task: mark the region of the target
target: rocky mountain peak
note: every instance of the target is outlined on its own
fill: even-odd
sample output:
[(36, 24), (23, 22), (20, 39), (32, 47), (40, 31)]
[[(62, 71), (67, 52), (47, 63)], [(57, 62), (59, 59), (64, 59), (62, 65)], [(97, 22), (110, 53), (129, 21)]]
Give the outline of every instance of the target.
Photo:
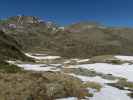
[(12, 23), (21, 24), (28, 24), (39, 23), (43, 21), (38, 18), (39, 17), (32, 16), (28, 16), (20, 15), (18, 16), (14, 16), (9, 18), (8, 20), (12, 22)]

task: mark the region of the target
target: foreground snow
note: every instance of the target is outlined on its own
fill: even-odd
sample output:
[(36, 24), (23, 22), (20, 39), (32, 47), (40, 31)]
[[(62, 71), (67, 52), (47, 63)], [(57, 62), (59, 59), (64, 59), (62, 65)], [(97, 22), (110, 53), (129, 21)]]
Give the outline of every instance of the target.
[[(89, 81), (96, 82), (102, 85), (103, 87), (100, 92), (92, 91), (91, 93), (95, 94), (94, 95), (93, 97), (88, 100), (133, 100), (128, 96), (127, 95), (128, 91), (125, 91), (117, 89), (117, 88), (106, 85), (105, 83), (112, 83), (116, 81), (105, 80), (107, 79), (102, 79), (102, 78), (97, 76), (95, 77), (79, 76), (81, 75), (69, 74), (71, 75), (78, 78), (83, 81), (85, 82)], [(62, 100), (66, 100), (68, 99), (64, 99)], [(76, 99), (75, 99), (73, 100), (78, 100)]]
[(133, 99), (131, 99), (128, 95), (127, 97), (126, 92), (110, 86), (105, 86), (104, 89), (103, 87), (101, 91), (96, 93), (94, 96), (95, 97), (90, 98), (90, 100), (133, 100)]
[[(113, 76), (117, 76), (122, 77), (128, 79), (128, 80), (133, 82), (133, 63), (132, 65), (127, 63), (121, 65), (117, 65), (104, 63), (84, 64), (80, 65), (72, 65), (64, 66), (61, 64), (52, 64), (48, 65), (44, 64), (18, 64), (14, 61), (7, 61), (7, 62), (12, 64), (16, 64), (20, 67), (24, 68), (25, 70), (40, 71), (61, 71), (60, 67), (69, 68), (82, 68), (90, 70), (95, 70), (96, 72), (100, 72), (104, 74), (112, 74)], [(94, 97), (93, 97), (88, 100), (133, 100), (133, 99), (126, 95), (127, 91), (120, 90), (114, 87), (109, 86), (105, 83), (110, 83), (115, 82), (118, 80), (114, 80), (114, 81), (101, 78), (100, 76), (92, 77), (77, 75), (72, 73), (68, 75), (71, 75), (80, 79), (81, 81), (86, 82), (90, 81), (95, 82), (96, 82), (102, 85), (103, 87), (100, 92), (92, 92), (94, 93)], [(28, 55), (30, 57), (35, 58), (37, 60), (43, 60), (52, 59), (52, 60), (60, 58), (59, 56), (49, 56), (40, 54), (36, 54), (36, 56), (33, 56), (29, 54), (25, 54)], [(133, 57), (131, 56), (114, 56), (117, 58), (123, 61), (133, 61)], [(66, 97), (68, 98), (55, 99), (58, 100), (79, 100), (75, 97)], [(80, 63), (89, 61), (89, 59), (71, 59)], [(65, 64), (72, 62), (70, 61), (72, 60), (68, 60), (63, 63)], [(84, 99), (87, 100), (89, 99)]]

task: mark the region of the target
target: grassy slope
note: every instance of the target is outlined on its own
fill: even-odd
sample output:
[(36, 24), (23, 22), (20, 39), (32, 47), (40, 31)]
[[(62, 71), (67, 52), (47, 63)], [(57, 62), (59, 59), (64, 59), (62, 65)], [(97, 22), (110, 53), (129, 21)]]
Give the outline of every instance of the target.
[(5, 60), (10, 59), (16, 59), (23, 60), (27, 60), (30, 58), (27, 57), (22, 53), (20, 49), (21, 49), (21, 46), (11, 37), (5, 34), (4, 32), (0, 31), (0, 59), (7, 59)]
[[(48, 50), (58, 55), (60, 55), (66, 57), (78, 57), (83, 58), (87, 57), (92, 56), (111, 54), (126, 54), (131, 55), (133, 51), (132, 47), (133, 41), (132, 39), (133, 35), (133, 29), (123, 28), (118, 29), (114, 28), (98, 28), (99, 24), (95, 23), (89, 23), (87, 22), (83, 23), (79, 23), (72, 25), (71, 25), (64, 30), (66, 31), (60, 31), (54, 32), (49, 28), (47, 27), (45, 23), (26, 23), (30, 18), (25, 16), (21, 19), (25, 22), (22, 25), (18, 24), (18, 27), (23, 27), (22, 29), (18, 28), (14, 29), (7, 29), (7, 33), (15, 38), (21, 45), (24, 49), (25, 50), (30, 52), (32, 51), (36, 52), (41, 51)], [(17, 17), (12, 18), (8, 19), (8, 22), (6, 23), (12, 23), (17, 24)], [(93, 26), (92, 28), (88, 28), (88, 25), (92, 25)]]
[(13, 73), (22, 72), (21, 68), (16, 66), (16, 65), (9, 64), (1, 60), (0, 61), (0, 72)]
[(0, 72), (4, 72), (13, 73), (20, 72), (21, 70), (20, 68), (14, 65), (9, 64), (4, 61), (7, 60), (20, 60), (27, 61), (31, 61), (31, 59), (24, 55), (20, 49), (21, 49), (21, 46), (11, 37), (5, 34), (4, 32), (0, 31)]

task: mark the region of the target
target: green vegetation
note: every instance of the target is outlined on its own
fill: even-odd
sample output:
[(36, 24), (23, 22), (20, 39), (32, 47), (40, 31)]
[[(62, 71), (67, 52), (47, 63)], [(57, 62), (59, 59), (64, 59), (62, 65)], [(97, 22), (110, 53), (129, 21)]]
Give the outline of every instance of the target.
[(129, 82), (125, 79), (120, 79), (118, 82), (114, 83), (107, 83), (110, 85), (118, 88), (123, 90), (127, 90), (124, 88), (128, 88), (128, 90), (132, 90), (133, 88), (133, 82)]
[(5, 60), (11, 59), (9, 60), (14, 59), (26, 61), (33, 61), (31, 60), (33, 59), (29, 58), (23, 54), (22, 50), (23, 50), (21, 46), (13, 37), (6, 34), (2, 31), (0, 31), (0, 59)]
[[(47, 22), (38, 22), (39, 18), (32, 16), (21, 16), (20, 22), (18, 22), (19, 16), (13, 16), (15, 17), (11, 17), (6, 20), (8, 22), (4, 25), (14, 24), (18, 26), (14, 29), (12, 29), (5, 27), (5, 29), (6, 33), (15, 38), (26, 52), (45, 52), (46, 49), (53, 53), (53, 54), (71, 58), (77, 57), (80, 58), (86, 58), (94, 56), (102, 55), (106, 55), (111, 54), (109, 55), (116, 54), (132, 54), (133, 51), (132, 46), (133, 43), (132, 38), (133, 29), (128, 28), (123, 28), (117, 29), (113, 28), (109, 28), (94, 22), (81, 22), (65, 27), (65, 30), (58, 30), (58, 27), (59, 26), (52, 22), (50, 26)], [(118, 64), (120, 62), (112, 61), (112, 63)], [(30, 22), (34, 22), (35, 23), (30, 23)], [(53, 29), (57, 29), (57, 30), (53, 30)], [(102, 28), (99, 27), (104, 27)]]
[(11, 99), (22, 100), (44, 100), (44, 98), (47, 100), (53, 100), (57, 98), (61, 98), (68, 97), (72, 96), (77, 97), (80, 99), (84, 98), (86, 96), (92, 96), (92, 94), (86, 89), (85, 84), (83, 88), (83, 83), (78, 79), (68, 75), (63, 74), (56, 72), (35, 73), (34, 73), (27, 72), (23, 73), (13, 73), (15, 74), (0, 73), (0, 80), (1, 78), (0, 85), (0, 94), (1, 100)]
[(125, 87), (130, 88), (128, 89), (133, 89), (133, 82), (129, 82), (126, 80), (119, 80), (117, 83), (117, 84), (122, 86)]
[(7, 23), (7, 20), (0, 20), (0, 24), (2, 24), (2, 25)]
[(120, 60), (116, 58), (112, 55), (99, 55), (101, 56), (97, 56), (91, 57), (91, 58), (89, 62), (92, 63), (104, 63), (117, 64), (122, 64), (126, 62)]
[(131, 91), (131, 93), (126, 94), (132, 98), (133, 98), (133, 92), (132, 94), (133, 86), (133, 82), (130, 82), (125, 79), (120, 79), (118, 82), (114, 83), (108, 83), (108, 85), (118, 88), (118, 89)]
[[(49, 79), (50, 82), (54, 85), (54, 84), (58, 84), (63, 87), (61, 91), (60, 90), (57, 92), (62, 92), (58, 94), (66, 93), (65, 94), (66, 97), (71, 96), (77, 97), (80, 98), (84, 98), (85, 96), (89, 96), (89, 91), (82, 87), (82, 82), (77, 78), (75, 78), (71, 76), (63, 74), (57, 73), (56, 74), (52, 73), (47, 73), (49, 74), (45, 74), (45, 78)], [(53, 91), (49, 92), (52, 93), (52, 92)], [(54, 90), (53, 93), (55, 92)], [(57, 96), (56, 94), (55, 96)]]
[(128, 93), (128, 97), (129, 95), (132, 99), (133, 97), (133, 93)]
[(98, 91), (100, 91), (102, 87), (99, 83), (93, 82), (87, 82), (83, 84), (84, 89), (85, 88), (89, 88), (96, 89)]
[(92, 70), (88, 70), (83, 68), (65, 68), (61, 70), (64, 71), (66, 73), (73, 73), (77, 75), (81, 75), (85, 76), (94, 77), (99, 76), (103, 78), (104, 79), (112, 80), (119, 79), (119, 77), (116, 77), (111, 75), (99, 73)]
[(0, 72), (11, 73), (23, 72), (21, 71), (23, 70), (19, 67), (15, 65), (9, 64), (3, 61), (0, 61)]

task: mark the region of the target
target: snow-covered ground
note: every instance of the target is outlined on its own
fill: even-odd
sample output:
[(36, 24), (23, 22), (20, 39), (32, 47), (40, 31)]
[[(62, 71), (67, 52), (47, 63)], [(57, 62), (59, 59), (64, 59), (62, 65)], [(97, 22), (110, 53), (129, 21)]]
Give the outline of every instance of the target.
[(70, 97), (66, 98), (56, 99), (57, 100), (79, 100), (75, 97)]
[[(128, 79), (128, 80), (133, 82), (133, 64), (129, 64), (127, 63), (119, 65), (110, 64), (106, 63), (99, 63), (89, 64), (73, 65), (63, 66), (63, 65), (59, 63), (60, 64), (52, 64), (48, 65), (44, 64), (16, 64), (20, 67), (24, 68), (25, 70), (40, 71), (61, 71), (61, 67), (68, 68), (82, 68), (90, 70), (96, 70), (94, 71), (99, 72), (105, 74), (112, 74), (113, 76), (117, 76), (122, 77)], [(101, 77), (100, 76), (92, 77), (77, 75), (72, 73), (68, 75), (71, 75), (78, 78), (82, 81), (85, 82), (89, 81), (96, 82), (102, 85), (103, 87), (100, 92), (95, 92), (93, 97), (88, 99), (91, 100), (133, 100), (133, 99), (128, 96), (125, 94), (129, 91), (120, 90), (114, 87), (109, 86), (105, 83), (110, 83), (118, 81), (116, 80), (110, 80), (104, 79)], [(62, 57), (59, 56), (51, 56), (39, 54), (35, 55), (34, 56), (27, 53), (25, 54), (37, 60), (48, 60), (46, 59), (54, 60)], [(133, 61), (133, 56), (114, 56), (118, 59), (124, 61)], [(89, 61), (89, 59), (69, 59), (65, 61), (64, 64), (70, 63), (72, 61), (70, 60), (74, 60), (80, 63), (81, 62), (85, 62)], [(69, 98), (56, 99), (59, 100), (79, 100), (75, 97), (67, 97)], [(15, 61), (6, 61), (12, 64), (15, 64)], [(87, 99), (86, 99), (84, 100), (89, 100)]]
[(61, 70), (55, 67), (48, 66), (44, 64), (16, 64), (20, 67), (25, 69), (24, 70), (38, 71), (59, 71)]
[(116, 58), (123, 61), (133, 61), (133, 56), (122, 56), (118, 55), (114, 57)]
[[(102, 78), (98, 76), (94, 77), (80, 76), (81, 75), (69, 74), (80, 79), (85, 82), (92, 81), (92, 82), (96, 82), (102, 85), (102, 88), (100, 92), (94, 92), (96, 91), (93, 92), (94, 96), (91, 98), (88, 99), (91, 100), (133, 100), (133, 99), (128, 96), (126, 95), (128, 94), (125, 94), (129, 92), (127, 91), (120, 90), (114, 87), (109, 86), (106, 84), (104, 83), (112, 83), (117, 81), (114, 81), (103, 79)], [(72, 99), (67, 99), (70, 100), (74, 100)], [(73, 99), (76, 100), (78, 99)], [(64, 98), (63, 100), (65, 100)], [(87, 98), (86, 100), (88, 100)]]
[(34, 56), (28, 53), (25, 53), (25, 55), (38, 60), (43, 60), (50, 59), (48, 60), (52, 59), (50, 60), (54, 59), (58, 59), (62, 57), (59, 56), (47, 56), (49, 55), (45, 56), (39, 56), (42, 54), (36, 54), (38, 55)]
[(91, 59), (82, 59), (77, 61), (78, 63), (85, 62), (89, 61)]
[(122, 77), (128, 79), (128, 80), (133, 82), (133, 65), (127, 63), (120, 65), (113, 65), (115, 64), (111, 65), (113, 64), (101, 63), (93, 63), (95, 64), (90, 64), (78, 65), (77, 67), (89, 69), (93, 69), (97, 72), (100, 72), (106, 74), (113, 74), (111, 75)]
[(90, 98), (90, 100), (133, 100), (133, 99), (132, 99), (126, 95), (126, 91), (123, 91), (113, 87), (105, 85), (107, 86), (103, 87), (101, 91), (96, 93), (94, 96), (95, 97)]
[(70, 59), (68, 60), (67, 60), (63, 63), (66, 64), (71, 63), (71, 61), (76, 61), (74, 62), (81, 63), (87, 62), (91, 59)]
[[(133, 100), (133, 99), (128, 96), (127, 95), (128, 91), (120, 90), (114, 87), (109, 86), (106, 84), (103, 83), (111, 83), (116, 81), (105, 80), (107, 79), (102, 79), (102, 78), (98, 76), (94, 77), (82, 76), (81, 75), (69, 74), (80, 79), (85, 82), (90, 81), (97, 82), (101, 84), (102, 84), (103, 87), (100, 92), (95, 93), (93, 97), (88, 100)], [(104, 74), (111, 74), (115, 76), (118, 76), (128, 79), (128, 80), (133, 82), (133, 65), (131, 64), (126, 63), (121, 65), (117, 65), (104, 63), (96, 63), (92, 64), (88, 64), (76, 65), (77, 66), (71, 65), (65, 68), (83, 68), (91, 70), (95, 70), (96, 72), (100, 72)], [(133, 61), (133, 57), (131, 56), (114, 56), (117, 58), (123, 61)]]

